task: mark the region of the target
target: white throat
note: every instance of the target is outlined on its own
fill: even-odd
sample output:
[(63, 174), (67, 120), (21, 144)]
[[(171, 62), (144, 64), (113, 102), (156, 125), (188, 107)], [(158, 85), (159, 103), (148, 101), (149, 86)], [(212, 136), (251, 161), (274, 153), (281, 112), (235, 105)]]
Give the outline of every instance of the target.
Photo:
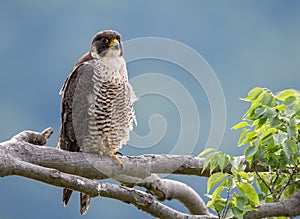
[(106, 51), (105, 57), (115, 58), (120, 56), (120, 54), (121, 50), (119, 48), (118, 50), (112, 47), (110, 47), (109, 49), (108, 47), (107, 53)]
[(118, 50), (114, 48), (108, 48), (104, 57), (101, 56), (94, 50), (91, 51), (91, 56), (96, 59), (101, 59), (105, 57), (108, 58), (116, 58), (120, 57), (121, 50), (120, 49)]

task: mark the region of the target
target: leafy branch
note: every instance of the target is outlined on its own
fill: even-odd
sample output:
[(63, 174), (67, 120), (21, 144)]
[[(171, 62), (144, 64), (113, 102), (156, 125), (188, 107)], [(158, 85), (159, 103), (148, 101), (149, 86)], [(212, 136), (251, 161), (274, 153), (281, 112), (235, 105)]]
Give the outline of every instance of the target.
[[(257, 87), (251, 90), (246, 98), (241, 99), (251, 104), (249, 108), (243, 117), (241, 122), (233, 127), (234, 130), (241, 129), (241, 134), (238, 142), (238, 146), (245, 146), (244, 155), (247, 162), (251, 165), (265, 168), (267, 171), (254, 171), (254, 173), (245, 172), (246, 167), (244, 162), (237, 163), (235, 159), (221, 152), (213, 152), (209, 149), (201, 153), (200, 156), (208, 153), (205, 164), (210, 167), (210, 172), (213, 172), (218, 165), (222, 169), (220, 173), (211, 175), (208, 181), (208, 193), (213, 186), (218, 185), (210, 197), (209, 206), (218, 213), (219, 218), (224, 218), (224, 211), (227, 216), (233, 215), (238, 218), (243, 218), (246, 213), (258, 209), (258, 206), (264, 203), (278, 202), (284, 200), (297, 192), (300, 188), (300, 151), (299, 147), (300, 137), (300, 95), (298, 91), (294, 90), (285, 90), (274, 95), (269, 89)], [(231, 163), (231, 174), (221, 172), (227, 163)], [(232, 184), (226, 184), (224, 178), (229, 178)], [(228, 202), (231, 207), (231, 211), (228, 215)], [(225, 191), (231, 191), (232, 195), (226, 195)], [(223, 194), (227, 196), (223, 198), (219, 196)], [(258, 187), (258, 192), (254, 189)]]

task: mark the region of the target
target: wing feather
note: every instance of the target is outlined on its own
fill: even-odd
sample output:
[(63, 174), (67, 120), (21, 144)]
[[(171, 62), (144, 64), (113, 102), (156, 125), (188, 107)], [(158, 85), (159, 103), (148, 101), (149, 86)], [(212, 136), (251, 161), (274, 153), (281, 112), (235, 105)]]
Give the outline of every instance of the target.
[[(76, 95), (76, 91), (78, 91), (82, 85), (81, 81), (86, 81), (81, 79), (83, 74), (90, 73), (94, 70), (92, 67), (86, 63), (83, 63), (76, 66), (67, 78), (61, 90), (62, 97), (61, 116), (61, 127), (60, 131), (58, 144), (58, 148), (65, 150), (76, 152), (80, 152), (80, 145), (78, 141), (78, 136), (75, 135), (74, 122), (73, 114), (74, 104), (74, 100), (80, 102), (80, 100), (76, 100)], [(85, 214), (89, 206), (91, 197), (81, 192), (80, 197), (80, 213)], [(63, 190), (63, 194), (62, 199), (64, 206), (66, 206), (72, 194), (72, 190), (65, 188)], [(77, 96), (81, 96), (80, 94)]]
[[(65, 150), (71, 151), (78, 152), (80, 151), (80, 147), (78, 143), (78, 137), (75, 132), (74, 127), (78, 125), (79, 118), (77, 121), (74, 121), (74, 105), (75, 103), (74, 98), (78, 99), (79, 95), (75, 95), (79, 88), (78, 88), (82, 80), (81, 79), (83, 74), (92, 73), (93, 67), (87, 63), (82, 63), (75, 68), (70, 74), (66, 80), (63, 87), (61, 91), (62, 93), (61, 117), (61, 125), (58, 144), (58, 148)], [(80, 100), (76, 100), (76, 104), (80, 102)], [(81, 95), (83, 98), (86, 95)], [(75, 125), (74, 122), (78, 122)]]

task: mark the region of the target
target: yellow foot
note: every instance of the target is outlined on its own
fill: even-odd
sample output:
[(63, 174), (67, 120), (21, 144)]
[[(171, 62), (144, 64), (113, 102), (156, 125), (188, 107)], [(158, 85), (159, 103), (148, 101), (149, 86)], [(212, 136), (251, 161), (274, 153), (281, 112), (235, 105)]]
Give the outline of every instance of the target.
[(101, 158), (102, 161), (103, 155), (103, 151), (99, 150), (99, 154)]
[(112, 155), (112, 157), (120, 167), (121, 170), (123, 167), (122, 161), (121, 161), (117, 155), (117, 153), (116, 153)]

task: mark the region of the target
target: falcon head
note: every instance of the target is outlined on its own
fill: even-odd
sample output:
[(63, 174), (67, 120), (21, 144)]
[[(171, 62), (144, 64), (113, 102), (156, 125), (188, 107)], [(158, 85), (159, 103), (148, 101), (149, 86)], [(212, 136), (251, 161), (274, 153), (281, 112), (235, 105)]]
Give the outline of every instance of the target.
[(121, 36), (117, 31), (111, 30), (105, 30), (100, 32), (95, 35), (92, 41), (90, 52), (90, 54), (93, 58), (98, 59), (102, 58), (103, 57), (118, 57), (122, 56), (123, 52), (123, 47), (121, 41)]

